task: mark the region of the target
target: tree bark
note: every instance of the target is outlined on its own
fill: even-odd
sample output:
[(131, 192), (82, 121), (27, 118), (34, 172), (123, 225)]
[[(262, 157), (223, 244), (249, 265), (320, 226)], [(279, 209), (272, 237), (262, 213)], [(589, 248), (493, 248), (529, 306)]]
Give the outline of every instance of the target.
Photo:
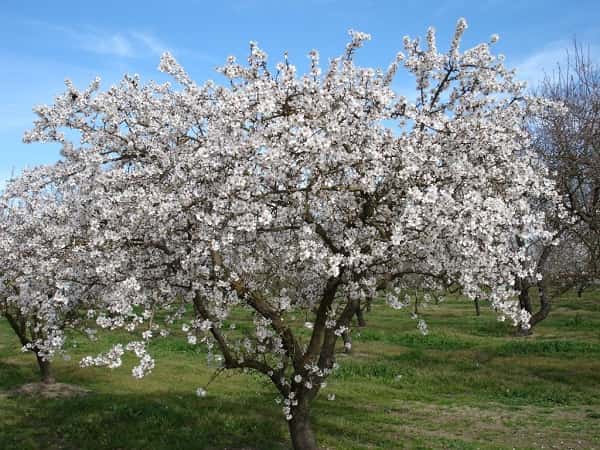
[(47, 384), (51, 384), (55, 383), (55, 380), (51, 373), (51, 365), (50, 361), (45, 360), (36, 353), (36, 357), (40, 373), (42, 383)]
[[(356, 313), (356, 315), (359, 328), (360, 327), (364, 327), (367, 325), (364, 315), (363, 309), (362, 309), (360, 303)], [(370, 303), (367, 303), (367, 308), (369, 304)]]
[(543, 320), (547, 317), (551, 309), (551, 300), (545, 287), (542, 282), (538, 283), (538, 288), (540, 304), (540, 309), (536, 313), (531, 316), (530, 322), (531, 328)]
[(521, 280), (519, 296), (519, 301), (520, 307), (524, 309), (531, 314), (528, 330), (518, 326), (517, 335), (524, 336), (531, 335), (535, 325), (544, 320), (548, 315), (551, 309), (551, 299), (543, 282), (538, 282), (537, 285), (539, 295), (540, 309), (534, 313), (532, 304), (529, 292), (531, 287), (527, 282)]
[[(26, 346), (32, 342), (27, 338), (26, 333), (25, 322), (23, 318), (15, 317), (8, 313), (4, 314), (12, 328), (18, 336), (21, 345)], [(51, 384), (55, 382), (54, 378), (51, 374), (51, 365), (50, 361), (44, 360), (38, 355), (37, 350), (34, 348), (30, 350), (35, 354), (40, 373), (41, 381), (46, 384)]]
[(309, 404), (307, 399), (299, 399), (299, 404), (292, 409), (292, 419), (288, 421), (288, 425), (293, 447), (294, 450), (318, 450), (315, 436), (310, 423)]
[(347, 354), (351, 353), (352, 347), (352, 340), (350, 332), (347, 330), (342, 333), (342, 336), (344, 344), (344, 352)]
[(532, 306), (529, 293), (529, 287), (525, 281), (521, 281), (519, 296), (519, 303), (521, 308), (524, 309), (531, 314), (532, 312)]
[(474, 303), (475, 304), (476, 316), (480, 316), (481, 315), (480, 308), (479, 298), (475, 298)]
[[(528, 283), (524, 280), (520, 280), (519, 293), (519, 306), (526, 311), (531, 314), (533, 310), (529, 293), (529, 287)], [(529, 328), (523, 328), (522, 326), (518, 326), (516, 332), (517, 336), (529, 336), (532, 332), (532, 326), (531, 323)]]

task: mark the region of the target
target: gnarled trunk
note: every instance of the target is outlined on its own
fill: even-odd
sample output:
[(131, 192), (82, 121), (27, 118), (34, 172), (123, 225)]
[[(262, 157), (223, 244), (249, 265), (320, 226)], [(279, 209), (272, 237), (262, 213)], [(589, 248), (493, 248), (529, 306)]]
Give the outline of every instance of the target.
[(526, 281), (520, 281), (519, 303), (521, 308), (526, 310), (531, 316), (529, 324), (529, 328), (525, 329), (520, 326), (517, 330), (517, 335), (524, 336), (531, 335), (534, 326), (545, 319), (548, 315), (551, 309), (551, 299), (547, 292), (546, 288), (542, 282), (538, 282), (537, 285), (539, 295), (540, 309), (534, 313), (529, 291), (531, 287)]
[(294, 450), (318, 450), (314, 433), (310, 423), (309, 404), (308, 399), (299, 399), (299, 404), (292, 409), (292, 419), (288, 421), (288, 425), (293, 447)]
[[(31, 344), (31, 340), (27, 336), (26, 322), (25, 322), (24, 318), (17, 315), (14, 316), (7, 312), (3, 313), (7, 319), (11, 327), (17, 335), (22, 346), (28, 346)], [(50, 361), (45, 360), (39, 356), (35, 347), (29, 349), (35, 354), (40, 372), (41, 382), (48, 384), (54, 383), (55, 381), (51, 374), (51, 365)]]
[(538, 323), (545, 319), (548, 315), (551, 309), (551, 301), (549, 296), (545, 287), (542, 283), (538, 283), (538, 288), (540, 305), (540, 309), (536, 313), (531, 316), (530, 323), (531, 327), (535, 326)]

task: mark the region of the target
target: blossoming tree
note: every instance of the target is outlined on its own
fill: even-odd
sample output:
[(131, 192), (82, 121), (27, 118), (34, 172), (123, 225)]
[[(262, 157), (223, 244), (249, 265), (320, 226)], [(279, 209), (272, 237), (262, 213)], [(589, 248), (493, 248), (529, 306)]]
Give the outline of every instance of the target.
[[(77, 208), (77, 192), (57, 191), (48, 174), (57, 172), (55, 166), (33, 170), (10, 182), (0, 197), (0, 315), (4, 316), (17, 336), (24, 350), (33, 352), (36, 356), (42, 382), (52, 384), (51, 361), (58, 354), (64, 354), (65, 332), (66, 328), (78, 328), (82, 323), (82, 311), (85, 299), (94, 295), (97, 290), (88, 274), (91, 267), (87, 264), (89, 253), (80, 251), (84, 244), (85, 222), (83, 208)], [(71, 276), (73, 267), (78, 267), (78, 280)]]
[[(309, 73), (299, 76), (289, 58), (270, 68), (266, 54), (252, 42), (247, 64), (240, 64), (232, 56), (220, 70), (229, 84), (196, 84), (170, 54), (163, 55), (159, 69), (172, 75), (177, 84), (142, 84), (137, 76), (125, 76), (120, 84), (100, 93), (97, 80), (84, 92), (70, 85), (52, 106), (38, 106), (35, 126), (25, 140), (63, 142), (64, 156), (53, 178), (77, 187), (79, 205), (85, 205), (91, 237), (85, 247), (105, 288), (98, 294), (96, 324), (106, 328), (122, 327), (141, 334), (141, 339), (113, 347), (106, 353), (84, 359), (81, 364), (119, 366), (123, 353), (130, 350), (140, 358), (133, 375), (141, 377), (155, 365), (147, 350), (147, 341), (181, 328), (191, 344), (206, 344), (209, 357), (228, 369), (254, 370), (269, 378), (278, 391), (295, 449), (315, 449), (316, 441), (310, 423), (310, 406), (335, 366), (336, 346), (362, 301), (383, 292), (392, 308), (405, 305), (404, 288), (416, 281), (432, 292), (451, 284), (461, 286), (464, 295), (488, 299), (499, 315), (524, 324), (529, 319), (514, 299), (514, 280), (532, 273), (526, 256), (514, 239), (548, 238), (541, 215), (530, 207), (531, 202), (555, 196), (550, 182), (531, 165), (524, 115), (551, 106), (541, 100), (525, 96), (522, 87), (485, 42), (461, 53), (458, 47), (467, 22), (460, 20), (448, 52), (438, 52), (434, 31), (430, 29), (423, 49), (417, 39), (404, 38), (405, 54), (399, 53), (386, 71), (358, 67), (354, 63), (355, 53), (371, 36), (353, 30), (345, 52), (322, 71), (317, 51), (309, 52)], [(394, 75), (402, 66), (416, 79), (416, 102), (397, 94), (393, 88)], [(64, 128), (80, 132), (80, 141), (72, 142), (61, 133)], [(236, 328), (237, 319), (245, 314), (254, 326)], [(308, 325), (291, 320), (298, 312), (310, 318)], [(73, 266), (73, 279), (86, 278)]]

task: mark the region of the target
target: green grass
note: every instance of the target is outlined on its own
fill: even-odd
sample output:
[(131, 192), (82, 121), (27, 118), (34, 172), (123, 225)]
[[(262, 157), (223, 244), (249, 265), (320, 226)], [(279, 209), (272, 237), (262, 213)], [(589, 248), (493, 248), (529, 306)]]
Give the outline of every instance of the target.
[[(340, 367), (314, 403), (313, 420), (320, 444), (327, 449), (411, 449), (600, 448), (600, 292), (586, 292), (581, 300), (569, 295), (558, 302), (548, 319), (538, 326), (533, 337), (515, 338), (509, 324), (500, 322), (483, 306), (481, 316), (476, 318), (472, 303), (459, 300), (424, 309), (431, 334), (420, 336), (407, 313), (377, 305), (367, 316), (368, 326), (353, 333), (353, 355), (339, 354)], [(0, 321), (0, 449), (289, 449), (289, 438), (274, 389), (257, 375), (238, 373), (220, 375), (210, 386), (207, 398), (195, 397), (195, 389), (208, 381), (214, 371), (206, 365), (205, 354), (178, 337), (157, 340), (152, 349), (158, 364), (153, 373), (140, 382), (129, 375), (130, 363), (119, 369), (78, 369), (77, 359), (119, 341), (121, 335), (106, 336), (93, 345), (79, 337), (71, 362), (56, 361), (55, 373), (59, 381), (85, 386), (93, 392), (81, 398), (51, 399), (6, 395), (16, 386), (37, 380), (33, 355), (20, 353), (16, 339), (4, 321)], [(336, 401), (327, 401), (327, 393), (336, 393)]]

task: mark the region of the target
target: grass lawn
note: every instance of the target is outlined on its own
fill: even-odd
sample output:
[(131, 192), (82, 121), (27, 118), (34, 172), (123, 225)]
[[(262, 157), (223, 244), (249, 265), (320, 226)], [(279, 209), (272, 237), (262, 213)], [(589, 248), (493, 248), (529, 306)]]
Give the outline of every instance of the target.
[[(406, 311), (397, 311), (378, 305), (367, 315), (368, 327), (354, 332), (353, 355), (339, 354), (340, 367), (313, 405), (313, 422), (321, 447), (331, 449), (534, 449), (600, 449), (600, 291), (584, 293), (583, 299), (567, 296), (557, 302), (548, 319), (537, 327), (534, 337), (514, 338), (509, 324), (499, 322), (484, 306), (478, 318), (471, 302), (451, 301), (424, 310), (430, 330), (430, 335), (421, 336)], [(273, 387), (257, 375), (239, 373), (223, 374), (210, 385), (207, 398), (196, 398), (194, 389), (206, 383), (215, 370), (207, 367), (205, 354), (177, 338), (163, 339), (152, 345), (158, 367), (142, 381), (132, 378), (128, 367), (116, 369), (78, 369), (79, 357), (107, 349), (114, 335), (93, 344), (80, 337), (71, 352), (73, 361), (56, 361), (54, 369), (58, 381), (80, 385), (92, 390), (88, 396), (66, 399), (47, 399), (10, 395), (11, 390), (24, 383), (38, 380), (33, 355), (21, 353), (16, 339), (5, 321), (0, 319), (0, 449), (261, 449), (290, 449), (287, 427)], [(327, 401), (327, 393), (336, 393), (335, 401)]]

